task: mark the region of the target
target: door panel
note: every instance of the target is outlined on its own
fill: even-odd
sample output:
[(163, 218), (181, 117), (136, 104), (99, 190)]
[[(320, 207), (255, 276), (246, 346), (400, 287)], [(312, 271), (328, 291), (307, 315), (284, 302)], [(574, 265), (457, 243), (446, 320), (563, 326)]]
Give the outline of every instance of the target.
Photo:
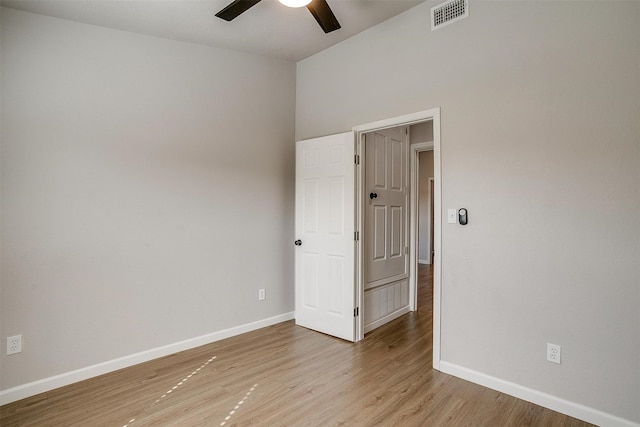
[(408, 278), (402, 280), (379, 286), (373, 289), (366, 291), (364, 295), (364, 307), (363, 311), (364, 321), (364, 332), (367, 333), (398, 316), (394, 315), (409, 305), (409, 289)]
[(373, 224), (372, 226), (374, 231), (372, 244), (374, 245), (373, 256), (373, 260), (382, 260), (386, 259), (386, 223), (387, 225), (386, 214), (387, 210), (386, 206), (373, 206), (374, 213), (373, 214)]
[(393, 206), (391, 207), (390, 230), (390, 234), (391, 240), (390, 244), (389, 253), (390, 258), (394, 258), (401, 257), (404, 249), (402, 246), (403, 241), (402, 240), (403, 231), (402, 229), (403, 225), (402, 216), (402, 207)]
[(296, 142), (296, 191), (295, 238), (302, 242), (295, 250), (295, 310), (296, 324), (351, 341), (355, 341), (355, 320), (353, 311), (355, 306), (355, 175), (354, 154), (355, 143), (353, 132)]
[(304, 275), (304, 289), (302, 293), (303, 297), (302, 299), (303, 305), (306, 309), (317, 309), (318, 291), (318, 254), (308, 252), (303, 254), (302, 259), (303, 264), (301, 268)]
[(305, 207), (303, 220), (305, 233), (316, 234), (318, 230), (318, 180), (309, 179), (304, 181), (303, 188), (301, 196)]
[[(391, 169), (389, 189), (395, 191), (402, 191), (405, 184), (404, 176), (406, 173), (403, 155), (403, 145), (403, 141), (398, 140), (391, 137), (387, 140), (390, 146), (391, 156), (388, 167)], [(401, 139), (403, 135), (399, 135)]]
[(329, 222), (329, 234), (337, 236), (341, 236), (345, 234), (344, 223), (345, 223), (344, 212), (345, 182), (343, 177), (329, 178), (329, 188), (330, 192), (329, 197), (329, 211), (330, 215)]
[(365, 135), (365, 232), (364, 236), (365, 270), (365, 290), (406, 276), (408, 272), (408, 261), (405, 248), (407, 244), (407, 223), (408, 175), (407, 171), (408, 159), (408, 138), (403, 127), (372, 132)]
[(374, 171), (373, 175), (374, 177), (373, 187), (376, 189), (386, 189), (387, 173), (386, 138), (382, 135), (377, 133), (375, 134), (366, 136), (367, 139), (374, 137), (373, 148), (372, 147), (373, 153), (374, 163), (373, 161)]

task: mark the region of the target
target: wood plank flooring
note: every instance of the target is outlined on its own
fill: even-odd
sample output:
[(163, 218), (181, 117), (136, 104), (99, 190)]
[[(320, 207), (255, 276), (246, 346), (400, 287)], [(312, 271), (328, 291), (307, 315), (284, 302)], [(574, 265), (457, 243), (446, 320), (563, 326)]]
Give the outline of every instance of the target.
[(296, 326), (290, 321), (159, 359), (31, 397), (0, 408), (0, 426), (23, 426), (343, 426), (590, 426), (585, 423), (538, 406), (433, 370), (431, 366), (432, 296), (431, 267), (420, 265), (419, 309), (369, 333), (362, 342), (353, 344)]

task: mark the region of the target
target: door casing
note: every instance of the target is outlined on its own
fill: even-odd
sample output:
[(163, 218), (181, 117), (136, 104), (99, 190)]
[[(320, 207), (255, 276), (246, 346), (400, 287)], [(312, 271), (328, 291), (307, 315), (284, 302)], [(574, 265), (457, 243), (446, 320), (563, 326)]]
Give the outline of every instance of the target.
[[(433, 305), (433, 368), (439, 370), (440, 365), (441, 321), (441, 176), (440, 153), (440, 107), (378, 121), (353, 127), (356, 138), (356, 152), (361, 158), (356, 173), (356, 231), (361, 234), (364, 226), (364, 194), (366, 190), (364, 186), (364, 133), (399, 126), (408, 126), (432, 120), (433, 126), (433, 145), (427, 144), (415, 144), (410, 147), (411, 153), (411, 183), (410, 232), (409, 250), (410, 260), (409, 277), (411, 310), (415, 310), (417, 277), (418, 249), (418, 234), (417, 195), (415, 191), (417, 179), (417, 152), (433, 149), (434, 155), (434, 248), (435, 252), (433, 268)], [(364, 264), (362, 239), (359, 239), (356, 246), (356, 263), (355, 276), (356, 288), (355, 300), (360, 313), (356, 320), (356, 341), (362, 340), (364, 336), (364, 317), (361, 312), (364, 308)]]

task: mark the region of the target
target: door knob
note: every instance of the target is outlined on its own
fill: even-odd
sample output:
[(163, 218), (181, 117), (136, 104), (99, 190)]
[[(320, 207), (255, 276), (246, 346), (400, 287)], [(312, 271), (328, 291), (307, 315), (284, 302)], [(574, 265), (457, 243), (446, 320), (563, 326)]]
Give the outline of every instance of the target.
[(369, 195), (370, 199), (376, 199), (378, 197), (377, 193), (373, 192), (372, 191)]
[(296, 240), (294, 243), (294, 245), (299, 246), (303, 245), (302, 244), (302, 241), (300, 240)]

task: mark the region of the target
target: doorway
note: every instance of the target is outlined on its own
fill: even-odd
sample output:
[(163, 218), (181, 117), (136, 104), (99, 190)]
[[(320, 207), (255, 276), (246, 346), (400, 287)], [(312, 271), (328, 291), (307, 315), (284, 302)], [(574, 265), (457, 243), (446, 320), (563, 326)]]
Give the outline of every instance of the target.
[[(428, 122), (428, 132), (423, 132), (423, 139), (428, 139), (412, 144), (412, 192), (413, 198), (412, 211), (415, 216), (415, 220), (416, 261), (418, 265), (429, 264), (433, 267), (435, 250), (435, 181), (434, 172), (435, 168), (433, 134), (431, 126), (432, 122)], [(417, 293), (412, 293), (412, 312), (418, 309)], [(414, 286), (417, 290), (417, 280)], [(416, 267), (416, 277), (417, 273), (418, 267)]]
[(418, 186), (417, 190), (418, 194), (418, 231), (419, 235), (418, 242), (418, 263), (429, 265), (433, 263), (433, 236), (434, 220), (433, 215), (434, 211), (433, 198), (434, 185), (433, 170), (433, 149), (418, 152)]
[[(364, 166), (365, 160), (365, 133), (402, 126), (411, 126), (429, 122), (432, 128), (433, 137), (431, 142), (426, 141), (410, 145), (410, 187), (408, 252), (409, 258), (409, 310), (416, 310), (418, 270), (418, 211), (417, 207), (418, 197), (417, 190), (418, 152), (432, 150), (434, 159), (433, 186), (434, 204), (433, 255), (433, 368), (438, 370), (440, 363), (440, 309), (441, 287), (441, 186), (440, 163), (440, 113), (439, 108), (375, 122), (352, 128), (356, 135), (356, 153), (363, 159), (356, 173), (356, 230), (364, 231), (364, 212), (369, 194), (365, 184)], [(365, 274), (365, 263), (363, 239), (358, 239), (356, 253), (356, 301), (361, 313), (356, 320), (356, 340), (363, 340), (365, 332), (363, 311), (367, 310), (364, 298), (366, 281)]]

